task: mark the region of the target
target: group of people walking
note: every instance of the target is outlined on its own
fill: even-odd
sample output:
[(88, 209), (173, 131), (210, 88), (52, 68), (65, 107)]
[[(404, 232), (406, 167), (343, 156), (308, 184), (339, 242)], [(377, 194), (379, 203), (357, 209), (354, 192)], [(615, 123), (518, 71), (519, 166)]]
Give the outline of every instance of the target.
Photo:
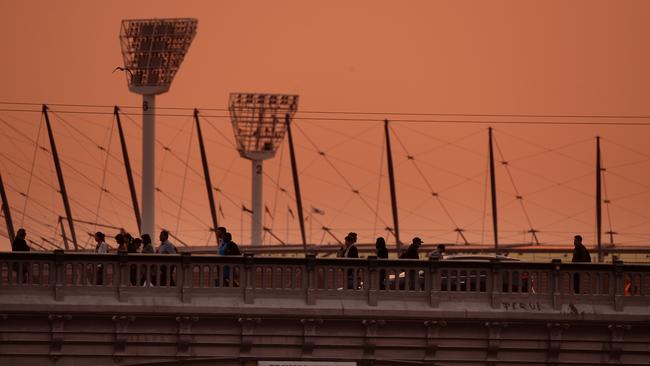
[[(154, 248), (151, 238), (148, 234), (144, 234), (140, 237), (134, 238), (131, 234), (122, 231), (114, 237), (118, 252), (150, 254), (156, 253), (161, 254), (178, 254), (178, 249), (169, 239), (170, 233), (166, 230), (161, 230), (159, 237), (160, 243), (158, 247)], [(228, 232), (225, 227), (219, 227), (216, 231), (217, 239), (219, 244), (217, 250), (218, 254), (223, 255), (241, 255), (238, 245), (232, 239), (232, 234)], [(110, 252), (110, 248), (106, 241), (105, 233), (100, 232), (96, 232), (94, 236), (96, 243), (94, 253), (105, 254)]]
[[(359, 258), (358, 250), (356, 246), (357, 236), (356, 232), (350, 232), (345, 238), (343, 244), (337, 252), (337, 257), (348, 258)], [(398, 257), (401, 259), (420, 259), (419, 251), (420, 247), (423, 242), (420, 237), (414, 237), (408, 248), (400, 253)], [(355, 275), (355, 269), (348, 269), (346, 274), (347, 278), (347, 289), (361, 288), (362, 281), (360, 272)], [(389, 254), (384, 237), (378, 237), (376, 240), (375, 251), (376, 257), (382, 259), (387, 259)], [(430, 258), (442, 259), (445, 253), (445, 245), (439, 244), (433, 252), (429, 253)], [(380, 272), (380, 289), (385, 289), (385, 284), (387, 277), (386, 270), (381, 269)]]
[[(129, 232), (121, 231), (114, 236), (116, 247), (115, 252), (120, 253), (165, 254), (176, 254), (179, 252), (177, 248), (170, 240), (170, 233), (166, 230), (162, 230), (159, 235), (160, 245), (155, 249), (150, 234), (143, 234), (139, 237), (133, 237)], [(218, 254), (223, 255), (241, 255), (238, 245), (232, 239), (232, 234), (224, 227), (219, 227), (216, 231), (217, 238), (219, 243), (217, 250)], [(30, 251), (31, 249), (26, 240), (27, 234), (25, 228), (20, 228), (17, 232), (15, 238), (12, 242), (12, 251)], [(106, 240), (106, 236), (103, 232), (99, 231), (93, 235), (95, 242), (95, 246), (93, 252), (100, 254), (105, 254), (109, 253), (113, 250)]]
[[(351, 232), (345, 237), (343, 245), (339, 249), (337, 253), (337, 257), (350, 258), (359, 258), (358, 250), (356, 246), (357, 238), (357, 233)], [(574, 245), (572, 262), (591, 262), (591, 257), (588, 250), (582, 243), (582, 236), (576, 235), (574, 238)], [(407, 249), (399, 253), (398, 258), (403, 259), (420, 259), (420, 246), (424, 243), (420, 237), (414, 237)], [(386, 240), (382, 237), (377, 237), (375, 247), (375, 253), (377, 258), (384, 259), (388, 259), (388, 250), (386, 246)], [(427, 258), (434, 258), (443, 259), (446, 254), (446, 246), (443, 244), (438, 244), (435, 249), (427, 255)]]
[[(357, 233), (351, 231), (345, 238), (343, 244), (337, 252), (337, 257), (352, 258), (359, 258), (358, 250), (355, 245), (357, 241)], [(403, 259), (420, 259), (419, 249), (423, 242), (420, 237), (414, 237), (407, 249), (398, 254), (398, 258)], [(375, 251), (377, 258), (384, 259), (388, 259), (388, 250), (386, 246), (386, 240), (382, 237), (376, 238)], [(441, 259), (444, 257), (446, 248), (444, 244), (438, 244), (435, 250), (429, 253), (427, 258), (436, 258)]]
[[(150, 234), (144, 234), (139, 237), (133, 237), (130, 233), (122, 231), (114, 236), (116, 250), (107, 243), (105, 234), (99, 230), (93, 235), (95, 242), (94, 252), (100, 254), (107, 254), (113, 252), (121, 253), (162, 254), (177, 254), (179, 249), (169, 240), (170, 234), (167, 230), (162, 230), (159, 235), (160, 242), (157, 248), (153, 245)], [(138, 278), (138, 267), (134, 264), (129, 267), (131, 285), (151, 283), (156, 286), (156, 283), (174, 285), (174, 272), (173, 268), (169, 271), (171, 275), (167, 276), (168, 266), (162, 265), (147, 277), (146, 270), (141, 271), (141, 279)], [(232, 240), (232, 234), (224, 227), (220, 227), (215, 231), (219, 244), (217, 250), (218, 255), (241, 255), (238, 245)], [(22, 228), (17, 231), (15, 238), (12, 242), (12, 251), (32, 251), (27, 242), (27, 231)], [(106, 271), (102, 264), (98, 264), (96, 272), (90, 277), (95, 276), (96, 284), (103, 285)], [(28, 267), (23, 265), (21, 271), (16, 261), (13, 268), (16, 274), (21, 273), (24, 281), (29, 277)], [(224, 282), (228, 282), (230, 275), (230, 269), (225, 267)]]
[[(170, 235), (168, 231), (162, 230), (159, 235), (160, 245), (155, 248), (149, 235), (145, 234), (135, 238), (129, 233), (122, 231), (114, 236), (118, 253), (167, 254), (178, 254), (178, 249), (169, 239)], [(216, 234), (218, 243), (217, 254), (229, 256), (242, 255), (239, 247), (232, 239), (232, 234), (224, 227), (217, 227)], [(345, 238), (343, 243), (337, 253), (337, 257), (348, 258), (359, 258), (359, 251), (356, 246), (358, 235), (354, 232), (350, 232)], [(588, 250), (582, 243), (581, 235), (575, 235), (572, 262), (591, 262), (591, 257)], [(419, 237), (414, 237), (407, 249), (398, 254), (399, 259), (420, 259), (419, 250), (424, 241)], [(31, 251), (26, 239), (27, 231), (23, 228), (19, 228), (12, 243), (12, 251)], [(111, 248), (106, 242), (106, 237), (104, 233), (99, 231), (94, 234), (95, 244), (94, 252), (100, 254), (110, 253)], [(387, 259), (389, 255), (385, 239), (379, 236), (376, 240), (375, 250), (376, 258)], [(444, 259), (446, 255), (445, 244), (438, 244), (433, 252), (428, 253), (427, 258)], [(156, 281), (153, 274), (150, 279), (138, 281), (137, 268), (133, 265), (131, 269), (131, 283), (135, 284)], [(581, 293), (581, 276), (576, 272), (573, 276), (573, 289), (575, 293)], [(167, 270), (165, 266), (160, 266), (159, 280), (161, 284), (167, 283)], [(30, 276), (24, 265), (22, 270), (14, 263), (14, 272), (18, 275), (22, 272), (23, 281)], [(103, 284), (104, 270), (99, 263), (97, 273), (97, 284)], [(230, 268), (224, 267), (223, 284), (228, 284), (231, 276)], [(347, 274), (349, 286), (353, 286), (355, 276), (351, 268)], [(169, 281), (173, 287), (174, 281), (174, 274), (172, 269)]]
[[(176, 254), (177, 250), (174, 244), (169, 239), (169, 231), (163, 230), (159, 234), (160, 244), (158, 248), (154, 248), (150, 234), (144, 234), (140, 237), (135, 238), (127, 232), (123, 231), (115, 235), (114, 239), (117, 246), (117, 252), (136, 253), (151, 254), (155, 253), (166, 254)], [(102, 232), (95, 232), (94, 237), (96, 244), (94, 252), (101, 254), (106, 254), (110, 252), (110, 248), (106, 241), (106, 235)]]
[[(118, 252), (150, 254), (156, 253), (163, 254), (178, 254), (178, 249), (169, 239), (170, 235), (167, 230), (162, 230), (159, 235), (160, 245), (155, 249), (149, 234), (143, 234), (139, 237), (134, 237), (123, 230), (114, 237)], [(242, 255), (239, 247), (232, 239), (232, 234), (224, 227), (218, 227), (216, 233), (218, 244), (217, 251), (218, 255)], [(349, 232), (337, 253), (337, 257), (350, 258), (359, 258), (359, 252), (356, 246), (358, 236), (356, 232)], [(572, 262), (591, 262), (590, 254), (582, 242), (581, 235), (575, 235)], [(410, 245), (397, 256), (401, 259), (420, 259), (420, 246), (424, 243), (420, 237), (414, 237)], [(31, 251), (26, 241), (27, 231), (20, 227), (12, 244), (12, 251)], [(97, 231), (94, 235), (95, 244), (94, 253), (105, 254), (110, 252), (111, 248), (106, 242), (105, 233)], [(375, 253), (378, 258), (388, 259), (389, 254), (384, 237), (377, 237), (375, 247)], [(446, 248), (444, 244), (438, 244), (432, 252), (428, 253), (427, 258), (437, 258), (442, 259), (446, 254)]]

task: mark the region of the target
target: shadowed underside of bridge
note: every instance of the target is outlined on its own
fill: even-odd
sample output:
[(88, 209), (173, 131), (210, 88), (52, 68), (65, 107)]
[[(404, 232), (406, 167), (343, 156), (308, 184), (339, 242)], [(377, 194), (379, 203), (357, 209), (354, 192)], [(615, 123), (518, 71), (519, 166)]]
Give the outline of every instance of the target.
[(606, 364), (649, 365), (650, 357), (650, 266), (541, 263), (462, 262), (273, 258), (191, 256), (42, 254), (0, 254), (0, 365), (253, 365), (259, 360), (304, 360), (351, 361), (364, 365), (590, 365)]

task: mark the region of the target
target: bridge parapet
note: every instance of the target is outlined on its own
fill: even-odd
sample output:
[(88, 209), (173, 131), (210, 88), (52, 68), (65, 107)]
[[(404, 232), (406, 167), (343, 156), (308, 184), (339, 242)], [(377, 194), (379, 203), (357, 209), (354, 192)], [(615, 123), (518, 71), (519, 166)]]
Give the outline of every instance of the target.
[(591, 365), (605, 363), (647, 365), (650, 358), (650, 265), (605, 264), (437, 261), (362, 259), (239, 257), (192, 255), (89, 254), (56, 252), (52, 253), (0, 253), (0, 365), (185, 365), (243, 365), (252, 360), (323, 360), (356, 361), (361, 365), (425, 364), (430, 365)]
[(51, 253), (0, 253), (0, 297), (15, 293), (48, 297), (59, 303), (71, 296), (91, 296), (112, 297), (119, 302), (128, 302), (130, 298), (141, 296), (156, 296), (175, 299), (182, 303), (192, 303), (193, 299), (227, 296), (248, 305), (266, 299), (291, 299), (309, 306), (328, 299), (349, 300), (375, 308), (383, 302), (399, 301), (415, 303), (437, 309), (444, 303), (470, 302), (508, 311), (522, 306), (511, 303), (521, 299), (531, 309), (542, 303), (557, 311), (567, 304), (586, 304), (603, 306), (619, 312), (630, 306), (647, 306), (650, 302), (650, 265), (566, 263), (558, 261), (547, 263), (485, 261), (387, 260), (371, 257), (367, 259), (291, 258), (255, 257), (251, 256), (233, 257), (202, 255), (88, 254), (55, 252)]

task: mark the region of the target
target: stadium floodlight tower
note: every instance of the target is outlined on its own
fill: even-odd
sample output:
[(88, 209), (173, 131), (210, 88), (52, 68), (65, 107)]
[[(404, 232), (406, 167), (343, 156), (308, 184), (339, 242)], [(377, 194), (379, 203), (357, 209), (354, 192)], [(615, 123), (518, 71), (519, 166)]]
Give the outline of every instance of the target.
[(264, 94), (252, 93), (230, 93), (229, 108), (234, 134), (237, 141), (237, 147), (241, 157), (252, 161), (252, 202), (251, 245), (262, 245), (262, 208), (263, 172), (262, 167), (263, 160), (273, 158), (285, 134), (287, 125), (290, 122), (297, 110), (299, 95)]
[(143, 96), (143, 119), (142, 194), (141, 202), (142, 208), (142, 226), (140, 230), (142, 234), (154, 235), (155, 226), (155, 95), (167, 92), (196, 34), (198, 21), (190, 18), (181, 19), (147, 19), (123, 20), (121, 25), (120, 38), (121, 47), (124, 63), (124, 69), (130, 91)]

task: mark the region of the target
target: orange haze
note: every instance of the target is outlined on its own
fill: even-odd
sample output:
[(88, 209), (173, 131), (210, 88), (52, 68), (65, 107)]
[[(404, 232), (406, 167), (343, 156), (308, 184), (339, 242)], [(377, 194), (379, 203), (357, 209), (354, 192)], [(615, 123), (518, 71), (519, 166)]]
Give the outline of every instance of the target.
[[(403, 241), (420, 235), (426, 243), (459, 241), (455, 228), (462, 228), (470, 242), (492, 243), (489, 196), (486, 202), (487, 124), (435, 123), (430, 120), (464, 120), (494, 122), (498, 161), (508, 161), (508, 165), (496, 164), (501, 240), (509, 244), (531, 240), (527, 230), (534, 228), (543, 243), (568, 244), (574, 233), (582, 233), (588, 246), (595, 241), (595, 135), (602, 136), (605, 189), (610, 206), (604, 213), (604, 231), (615, 231), (618, 244), (645, 245), (650, 238), (650, 126), (548, 124), (552, 122), (621, 122), (650, 123), (650, 118), (413, 116), (387, 113), (423, 113), (650, 116), (650, 2), (646, 1), (166, 1), (23, 1), (0, 2), (0, 32), (3, 36), (0, 63), (0, 102), (50, 103), (54, 128), (75, 218), (109, 224), (136, 232), (111, 105), (138, 106), (141, 98), (129, 92), (123, 75), (111, 71), (122, 64), (118, 36), (120, 21), (127, 18), (198, 17), (199, 31), (168, 93), (158, 97), (158, 107), (196, 107), (202, 110), (213, 184), (224, 193), (217, 196), (225, 216), (218, 217), (233, 233), (236, 241), (248, 243), (249, 220), (238, 206), (250, 203), (250, 164), (237, 155), (227, 112), (206, 108), (226, 109), (229, 92), (297, 93), (301, 99), (294, 131), (305, 207), (322, 208), (326, 215), (314, 214), (307, 226), (312, 243), (333, 242), (320, 228), (327, 225), (339, 239), (349, 231), (358, 231), (361, 242), (370, 242), (392, 224), (384, 151), (383, 118), (430, 121), (391, 123)], [(32, 240), (42, 243), (41, 237), (60, 243), (57, 215), (64, 216), (50, 153), (35, 148), (34, 141), (49, 149), (40, 113), (8, 111), (12, 109), (41, 109), (38, 105), (1, 104), (1, 173), (7, 187), (15, 225), (26, 227)], [(157, 111), (183, 115), (158, 118), (157, 223), (193, 245), (214, 244), (209, 236), (210, 218), (190, 109)], [(266, 215), (266, 223), (283, 240), (298, 243), (298, 223), (289, 216), (287, 206), (295, 212), (286, 140), (274, 160), (265, 163), (265, 202), (274, 216)], [(140, 116), (123, 116), (134, 171), (140, 171)], [(77, 224), (78, 241), (87, 245), (97, 226)], [(71, 114), (66, 112), (91, 110), (87, 107), (60, 106), (54, 104), (103, 105), (93, 110), (109, 114)], [(310, 114), (305, 111), (383, 112), (371, 115)], [(504, 122), (542, 122), (538, 124), (498, 124)], [(9, 249), (8, 240), (1, 240), (0, 250)], [(117, 158), (106, 159), (106, 149)], [(278, 243), (267, 235), (265, 243)], [(102, 229), (112, 236), (117, 230)]]

